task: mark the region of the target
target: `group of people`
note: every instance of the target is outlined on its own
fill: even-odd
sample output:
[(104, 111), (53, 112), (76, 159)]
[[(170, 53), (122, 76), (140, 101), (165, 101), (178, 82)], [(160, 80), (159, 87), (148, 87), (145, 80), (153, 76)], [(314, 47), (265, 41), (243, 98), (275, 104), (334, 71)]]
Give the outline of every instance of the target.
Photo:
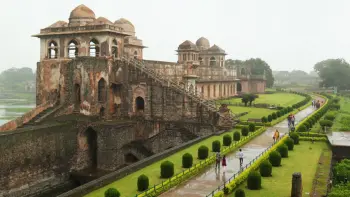
[(321, 102), (319, 100), (315, 101), (317, 100), (313, 100), (312, 103), (312, 107), (317, 108), (315, 109), (319, 109), (321, 105)]
[[(225, 154), (221, 159), (221, 157), (220, 152), (217, 152), (216, 155), (216, 164), (215, 168), (218, 169), (220, 169), (220, 165), (223, 165), (221, 166), (225, 169), (227, 165), (227, 162)], [(239, 158), (241, 168), (242, 167), (243, 161), (243, 155), (244, 157), (242, 150), (243, 149), (239, 149), (238, 155), (237, 155)]]
[(294, 114), (290, 114), (287, 118), (288, 122), (288, 127), (290, 128), (294, 128), (295, 124), (295, 118)]

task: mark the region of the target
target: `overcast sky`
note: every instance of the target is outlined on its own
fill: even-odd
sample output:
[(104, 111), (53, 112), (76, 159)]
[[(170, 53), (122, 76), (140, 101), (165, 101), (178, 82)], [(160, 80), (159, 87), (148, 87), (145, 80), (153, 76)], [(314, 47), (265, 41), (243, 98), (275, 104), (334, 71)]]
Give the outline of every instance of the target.
[(107, 18), (113, 22), (122, 17), (131, 21), (135, 25), (137, 37), (143, 40), (144, 45), (149, 46), (144, 51), (144, 58), (154, 60), (173, 61), (177, 60), (175, 51), (180, 43), (186, 40), (196, 41), (201, 36), (208, 38), (211, 45), (216, 44), (228, 52), (226, 59), (244, 59), (260, 57), (268, 63), (273, 70), (287, 70), (300, 69), (308, 72), (312, 70), (315, 63), (328, 58), (345, 58), (348, 62), (350, 58), (350, 0), (97, 0), (87, 0), (83, 1), (69, 0), (50, 1), (46, 0), (13, 0), (2, 2), (1, 17), (1, 27), (0, 71), (13, 67), (21, 67), (26, 66), (35, 69), (39, 58), (39, 39), (30, 36), (39, 33), (40, 29), (48, 26), (59, 20), (68, 21), (70, 12), (78, 5), (84, 4), (92, 9), (97, 17), (102, 16)]

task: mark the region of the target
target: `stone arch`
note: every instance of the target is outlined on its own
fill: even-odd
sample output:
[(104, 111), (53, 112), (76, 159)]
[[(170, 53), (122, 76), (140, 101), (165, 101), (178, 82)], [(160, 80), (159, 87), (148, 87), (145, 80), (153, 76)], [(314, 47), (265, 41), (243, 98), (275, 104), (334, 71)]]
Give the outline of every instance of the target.
[(241, 92), (242, 90), (242, 86), (240, 82), (237, 83), (237, 89), (236, 87), (237, 92)]
[(97, 140), (98, 134), (97, 136), (97, 131), (92, 128), (93, 127), (88, 127), (85, 131), (81, 132), (78, 137), (79, 149), (85, 153), (86, 157), (87, 160), (90, 165), (88, 166), (92, 168), (92, 169), (96, 169), (97, 167), (97, 156), (98, 144)]
[(95, 38), (94, 38), (90, 40), (89, 45), (89, 56), (93, 57), (97, 57), (100, 56), (100, 45), (99, 41)]
[(145, 103), (144, 98), (143, 98), (140, 96), (139, 96), (135, 98), (135, 110), (136, 112), (140, 112), (144, 111), (145, 105)]
[(78, 48), (79, 44), (77, 40), (73, 39), (69, 41), (67, 45), (68, 47), (68, 55), (66, 55), (70, 58), (74, 58), (78, 56), (79, 52)]
[(132, 152), (128, 152), (124, 154), (124, 162), (128, 165), (139, 161), (139, 158), (135, 156)]
[(133, 54), (134, 59), (138, 59), (138, 52), (135, 50)]
[(101, 78), (98, 82), (98, 102), (105, 102), (106, 100), (106, 92), (107, 94), (106, 81), (103, 79), (105, 78)]
[(58, 56), (58, 45), (56, 41), (52, 40), (48, 43), (48, 58), (51, 59), (56, 59)]
[(216, 58), (215, 57), (211, 57), (210, 60), (210, 66), (215, 66), (216, 64)]
[(80, 84), (76, 83), (74, 86), (74, 95), (73, 93), (74, 97), (73, 95), (74, 100), (74, 104), (77, 106), (80, 106), (81, 100), (81, 93)]
[(112, 57), (113, 55), (116, 59), (118, 56), (118, 43), (116, 39), (113, 39), (112, 44), (112, 48), (111, 46), (112, 52)]

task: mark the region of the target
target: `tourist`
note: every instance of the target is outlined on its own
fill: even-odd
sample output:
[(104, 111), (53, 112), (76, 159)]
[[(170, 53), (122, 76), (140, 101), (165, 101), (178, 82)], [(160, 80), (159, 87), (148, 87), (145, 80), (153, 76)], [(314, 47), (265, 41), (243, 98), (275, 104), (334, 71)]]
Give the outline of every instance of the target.
[(222, 159), (222, 166), (225, 171), (226, 168), (226, 164), (227, 166), (226, 160), (226, 156), (224, 155)]
[(273, 136), (274, 142), (277, 142), (279, 138), (279, 130), (278, 132), (277, 128)]
[(315, 107), (315, 100), (312, 100), (312, 107)]
[(288, 124), (289, 129), (291, 125), (291, 114), (289, 114), (288, 118), (287, 116)]
[(242, 149), (240, 149), (238, 155), (240, 163), (240, 167), (242, 167), (243, 163), (243, 159), (244, 155), (243, 154)]
[(220, 152), (217, 152), (216, 157), (216, 167), (214, 168), (219, 169), (220, 169), (220, 161), (221, 159)]
[(295, 117), (292, 113), (291, 118), (291, 123), (294, 128), (295, 125)]

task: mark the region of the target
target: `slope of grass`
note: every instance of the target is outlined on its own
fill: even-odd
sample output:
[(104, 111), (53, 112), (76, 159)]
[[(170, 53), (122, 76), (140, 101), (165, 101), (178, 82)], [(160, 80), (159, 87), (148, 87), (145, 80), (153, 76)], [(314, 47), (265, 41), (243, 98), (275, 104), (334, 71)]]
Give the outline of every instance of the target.
[[(118, 189), (123, 197), (135, 196), (138, 192), (137, 191), (137, 180), (140, 175), (144, 174), (149, 177), (150, 188), (151, 186), (161, 183), (164, 179), (160, 179), (160, 166), (162, 162), (168, 160), (174, 163), (175, 174), (183, 171), (182, 164), (182, 158), (183, 154), (188, 153), (192, 154), (193, 158), (193, 166), (201, 161), (197, 159), (197, 152), (199, 147), (203, 145), (207, 146), (210, 152), (212, 148), (212, 142), (216, 140), (220, 140), (222, 145), (222, 140), (224, 135), (228, 134), (233, 135), (233, 131), (227, 132), (218, 136), (213, 136), (209, 138), (191, 146), (168, 157), (152, 164), (125, 177), (108, 185), (103, 187), (88, 194), (84, 197), (103, 197), (105, 191), (109, 188), (113, 187)], [(209, 156), (215, 153), (211, 152), (209, 154)]]
[[(246, 182), (238, 187), (245, 190), (246, 196), (257, 196), (280, 197), (289, 197), (291, 192), (292, 173), (297, 172), (301, 172), (302, 176), (303, 192), (303, 196), (308, 196), (312, 189), (313, 181), (318, 166), (318, 162), (321, 154), (324, 149), (329, 149), (326, 143), (322, 142), (317, 142), (313, 144), (310, 142), (301, 141), (300, 144), (295, 146), (293, 151), (289, 151), (289, 158), (282, 158), (282, 166), (278, 167), (273, 167), (272, 173), (272, 177), (262, 177), (262, 189), (258, 190), (248, 190), (246, 187), (247, 183)], [(234, 197), (234, 193), (229, 196)]]
[(277, 110), (275, 110), (263, 108), (248, 107), (232, 106), (228, 106), (232, 113), (237, 114), (245, 112), (249, 112), (249, 113), (245, 115), (240, 117), (240, 120), (246, 120), (250, 118), (259, 119), (260, 119), (264, 116), (267, 116), (275, 111)]
[(334, 122), (332, 129), (334, 131), (350, 131), (350, 98), (346, 97), (341, 97), (340, 104), (341, 107)]

